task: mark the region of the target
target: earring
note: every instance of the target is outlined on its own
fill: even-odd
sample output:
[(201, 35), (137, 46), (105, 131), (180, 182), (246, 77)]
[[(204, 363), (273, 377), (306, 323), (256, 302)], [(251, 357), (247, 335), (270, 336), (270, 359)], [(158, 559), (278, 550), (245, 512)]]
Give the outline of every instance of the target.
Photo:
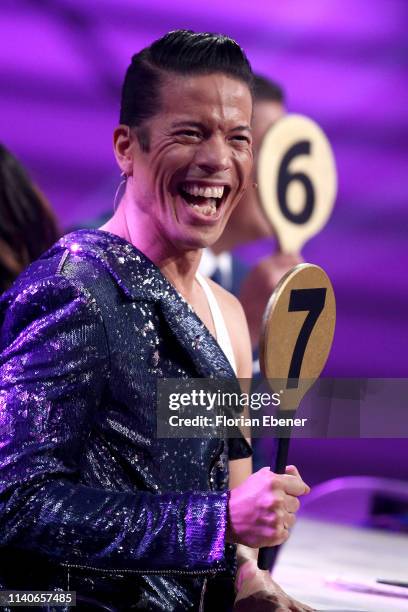
[(253, 182), (252, 185), (253, 189), (257, 189), (258, 188), (258, 184), (255, 182)]
[(120, 176), (121, 178), (120, 182), (116, 190), (114, 198), (113, 207), (114, 213), (116, 212), (118, 200), (119, 198), (119, 194), (122, 186), (126, 184), (127, 180), (127, 176), (125, 172), (123, 171)]

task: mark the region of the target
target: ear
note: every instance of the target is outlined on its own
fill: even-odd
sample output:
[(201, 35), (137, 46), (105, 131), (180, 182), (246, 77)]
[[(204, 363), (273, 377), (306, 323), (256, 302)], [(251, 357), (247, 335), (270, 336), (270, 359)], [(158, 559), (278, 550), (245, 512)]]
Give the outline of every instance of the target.
[(122, 172), (128, 176), (132, 175), (134, 151), (134, 138), (129, 126), (122, 124), (115, 128), (113, 136), (113, 143), (114, 153), (118, 164)]

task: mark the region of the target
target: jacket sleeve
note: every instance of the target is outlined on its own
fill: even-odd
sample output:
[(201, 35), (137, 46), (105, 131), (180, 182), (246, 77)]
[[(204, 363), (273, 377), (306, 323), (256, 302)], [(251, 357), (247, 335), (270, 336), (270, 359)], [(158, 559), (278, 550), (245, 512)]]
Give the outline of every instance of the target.
[(41, 553), (58, 562), (103, 568), (143, 570), (223, 570), (225, 561), (224, 555), (228, 492), (193, 492), (154, 494), (142, 491), (133, 493), (91, 488), (78, 483), (81, 449), (92, 430), (93, 422), (109, 372), (109, 352), (102, 317), (95, 301), (86, 289), (61, 275), (56, 274), (33, 282), (27, 282), (3, 300), (6, 306), (0, 340), (0, 544)]

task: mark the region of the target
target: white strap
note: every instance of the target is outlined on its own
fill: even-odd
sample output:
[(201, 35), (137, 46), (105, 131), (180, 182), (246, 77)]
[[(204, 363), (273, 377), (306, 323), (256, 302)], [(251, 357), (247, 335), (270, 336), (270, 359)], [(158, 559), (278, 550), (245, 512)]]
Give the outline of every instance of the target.
[(229, 334), (220, 308), (216, 298), (210, 286), (204, 277), (198, 272), (196, 274), (196, 278), (203, 290), (207, 298), (215, 329), (217, 342), (227, 358), (235, 374), (237, 374), (237, 370), (235, 358)]

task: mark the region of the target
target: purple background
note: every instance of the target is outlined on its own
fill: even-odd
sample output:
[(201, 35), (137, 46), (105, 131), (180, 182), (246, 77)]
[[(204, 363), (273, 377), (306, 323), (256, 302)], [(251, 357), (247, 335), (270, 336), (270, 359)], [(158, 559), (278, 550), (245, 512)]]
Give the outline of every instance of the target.
[[(255, 69), (279, 81), (287, 91), (289, 110), (309, 115), (323, 127), (333, 145), (339, 171), (339, 195), (334, 213), (326, 229), (303, 249), (305, 260), (323, 265), (332, 279), (338, 303), (338, 320), (334, 345), (326, 372), (332, 376), (407, 377), (407, 323), (408, 301), (406, 263), (408, 222), (407, 191), (408, 155), (408, 3), (404, 0), (290, 0), (286, 2), (230, 0), (183, 1), (133, 0), (43, 0), (2, 0), (0, 18), (0, 140), (21, 158), (52, 203), (64, 228), (112, 209), (116, 169), (111, 148), (111, 135), (118, 116), (120, 85), (131, 55), (170, 29), (184, 27), (196, 30), (219, 31), (233, 36), (245, 49)], [(374, 473), (408, 477), (406, 441), (297, 441), (293, 444), (293, 459), (303, 466), (310, 481), (345, 473)], [(239, 253), (250, 260), (270, 252), (271, 244), (266, 241), (256, 249), (244, 249)]]

